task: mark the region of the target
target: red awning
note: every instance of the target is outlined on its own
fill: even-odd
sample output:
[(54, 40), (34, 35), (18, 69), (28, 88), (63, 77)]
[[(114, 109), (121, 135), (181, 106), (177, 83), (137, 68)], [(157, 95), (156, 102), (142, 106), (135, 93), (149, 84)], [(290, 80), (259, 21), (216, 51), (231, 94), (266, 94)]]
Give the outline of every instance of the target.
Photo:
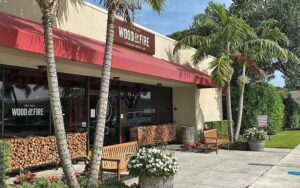
[[(157, 77), (180, 81), (190, 83), (194, 83), (203, 86), (212, 86), (209, 76), (197, 70), (180, 65), (168, 62), (140, 52), (116, 45), (114, 45), (113, 52), (112, 67), (121, 70), (149, 75)], [(43, 29), (41, 24), (21, 18), (6, 14), (0, 12), (0, 46), (22, 50), (42, 54), (44, 54), (44, 50)], [(90, 63), (100, 65), (103, 63), (104, 47), (105, 43), (58, 29), (54, 29), (53, 34), (54, 38), (55, 52), (56, 57), (79, 61), (85, 63)]]

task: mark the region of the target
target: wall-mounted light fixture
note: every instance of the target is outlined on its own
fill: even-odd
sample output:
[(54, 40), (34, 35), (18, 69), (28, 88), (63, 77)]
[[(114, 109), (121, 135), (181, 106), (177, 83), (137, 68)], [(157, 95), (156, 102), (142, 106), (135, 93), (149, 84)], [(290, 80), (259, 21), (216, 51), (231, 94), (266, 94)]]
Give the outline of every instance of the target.
[(156, 84), (158, 87), (162, 87), (162, 83), (158, 83)]

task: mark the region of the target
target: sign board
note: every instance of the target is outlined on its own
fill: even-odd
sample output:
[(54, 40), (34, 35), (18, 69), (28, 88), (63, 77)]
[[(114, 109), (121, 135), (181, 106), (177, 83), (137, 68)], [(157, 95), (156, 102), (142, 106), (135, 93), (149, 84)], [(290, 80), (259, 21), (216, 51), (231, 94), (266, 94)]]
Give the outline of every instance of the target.
[(124, 46), (147, 53), (152, 55), (155, 54), (155, 35), (151, 33), (136, 27), (134, 25), (126, 23), (116, 19), (115, 22), (114, 43)]
[(259, 115), (256, 117), (257, 121), (257, 127), (260, 128), (267, 128), (268, 126), (268, 116), (266, 115)]

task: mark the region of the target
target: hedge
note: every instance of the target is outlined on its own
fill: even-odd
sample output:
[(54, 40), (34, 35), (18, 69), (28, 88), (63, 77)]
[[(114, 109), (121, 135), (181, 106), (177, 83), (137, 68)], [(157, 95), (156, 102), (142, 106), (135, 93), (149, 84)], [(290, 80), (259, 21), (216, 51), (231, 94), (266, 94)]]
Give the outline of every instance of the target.
[(215, 121), (205, 122), (205, 130), (213, 129), (217, 129), (218, 135), (219, 136), (222, 138), (229, 138), (229, 136), (228, 121), (226, 120), (222, 120), (224, 121)]
[(6, 182), (5, 184), (6, 178), (6, 171), (8, 167), (9, 159), (9, 153), (10, 147), (9, 143), (5, 142), (0, 140), (0, 187), (7, 187)]
[[(275, 134), (279, 131), (283, 129), (284, 121), (285, 107), (281, 96), (275, 87), (269, 84), (265, 83), (252, 83), (247, 85), (245, 90), (244, 103), (244, 108), (242, 121), (241, 134), (246, 129), (250, 127), (256, 126), (257, 124), (256, 115), (268, 115), (268, 134)], [(239, 94), (240, 94), (238, 87), (232, 89), (233, 118), (237, 118), (238, 106)]]
[(299, 106), (294, 100), (291, 96), (290, 94), (285, 98), (283, 99), (285, 106), (284, 130), (285, 129), (299, 129), (300, 127), (300, 108)]

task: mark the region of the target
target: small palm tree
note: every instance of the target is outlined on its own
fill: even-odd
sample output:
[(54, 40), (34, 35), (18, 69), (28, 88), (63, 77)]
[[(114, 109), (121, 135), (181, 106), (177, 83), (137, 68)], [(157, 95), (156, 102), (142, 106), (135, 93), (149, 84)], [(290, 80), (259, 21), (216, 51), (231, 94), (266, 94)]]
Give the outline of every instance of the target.
[(108, 9), (108, 13), (107, 28), (105, 50), (103, 64), (102, 69), (102, 73), (100, 91), (100, 101), (99, 108), (97, 116), (97, 120), (94, 143), (92, 151), (93, 155), (92, 154), (91, 166), (89, 174), (88, 183), (88, 187), (95, 187), (97, 183), (99, 174), (102, 150), (104, 137), (104, 133), (107, 108), (109, 88), (110, 78), (110, 74), (112, 55), (113, 42), (114, 30), (114, 23), (116, 15), (123, 16), (127, 22), (131, 22), (133, 14), (136, 9), (140, 8), (142, 3), (147, 3), (151, 6), (154, 11), (159, 12), (165, 4), (165, 0), (100, 0), (101, 4)]
[(47, 75), (49, 91), (51, 110), (53, 119), (53, 123), (55, 131), (56, 142), (60, 159), (62, 166), (67, 182), (68, 186), (71, 188), (79, 188), (79, 184), (75, 176), (75, 172), (72, 163), (67, 143), (63, 118), (59, 91), (57, 73), (55, 59), (53, 37), (53, 14), (55, 6), (58, 0), (36, 0), (41, 10), (42, 14), (42, 24), (44, 28), (44, 37), (45, 49), (47, 61)]
[[(231, 98), (231, 80), (234, 70), (232, 66), (233, 61), (243, 65), (243, 72), (246, 72), (246, 67), (248, 66), (261, 78), (262, 73), (258, 66), (254, 63), (256, 60), (263, 59), (263, 54), (268, 54), (268, 57), (277, 57), (297, 59), (294, 54), (282, 48), (275, 42), (268, 39), (260, 39), (254, 29), (247, 24), (244, 20), (233, 15), (230, 16), (227, 11), (222, 5), (215, 3), (210, 3), (208, 11), (204, 14), (198, 16), (197, 24), (203, 28), (207, 28), (211, 31), (208, 35), (202, 36), (194, 35), (185, 37), (176, 44), (174, 51), (175, 52), (184, 47), (197, 46), (197, 50), (193, 57), (194, 62), (196, 63), (200, 61), (208, 55), (213, 55), (217, 58), (210, 64), (211, 74), (211, 78), (217, 87), (222, 87), (227, 86), (227, 90), (226, 102), (231, 140), (233, 142), (234, 137), (232, 121)], [(235, 133), (239, 135), (240, 124), (237, 127), (238, 131)], [(242, 92), (244, 92), (244, 86), (242, 86)], [(240, 101), (244, 101), (242, 97)]]

